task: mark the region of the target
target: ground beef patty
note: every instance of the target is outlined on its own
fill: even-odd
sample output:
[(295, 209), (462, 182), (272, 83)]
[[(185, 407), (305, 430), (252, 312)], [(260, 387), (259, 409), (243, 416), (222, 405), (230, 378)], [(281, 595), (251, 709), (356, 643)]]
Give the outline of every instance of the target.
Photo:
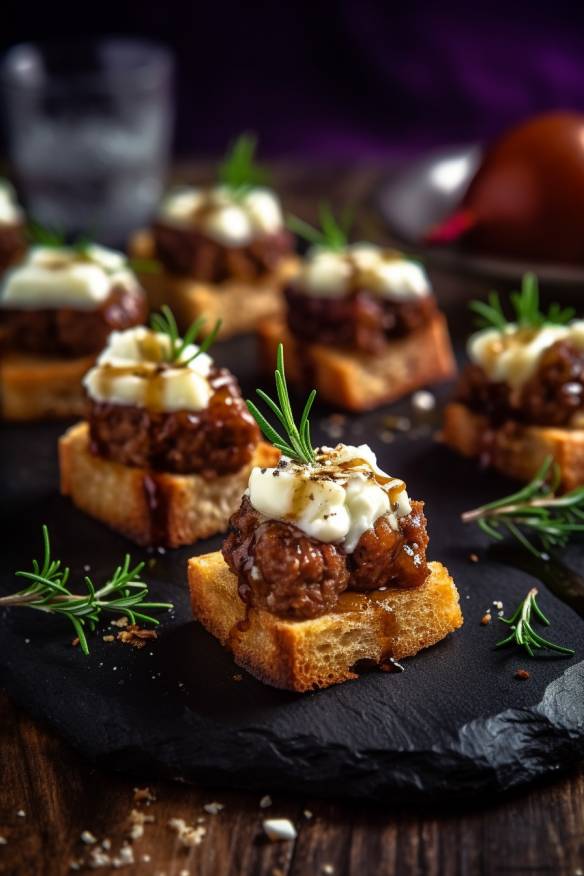
[(259, 439), (259, 430), (241, 397), (237, 381), (226, 369), (215, 369), (209, 378), (214, 391), (207, 408), (197, 412), (184, 411), (166, 412), (151, 411), (142, 407), (89, 400), (88, 418), (92, 451), (98, 455), (125, 465), (181, 474), (197, 473), (210, 478), (238, 471), (251, 460)]
[(561, 340), (554, 344), (542, 354), (536, 371), (520, 390), (514, 392), (506, 383), (490, 381), (483, 369), (477, 365), (468, 365), (463, 372), (456, 393), (456, 399), (474, 410), (487, 416), (496, 425), (512, 420), (531, 425), (550, 426), (569, 426), (575, 413), (584, 409), (584, 351), (577, 349), (568, 341)]
[(400, 521), (401, 528), (399, 534), (391, 530), (385, 517), (378, 518), (373, 529), (362, 536), (353, 554), (346, 554), (340, 546), (324, 543), (308, 536), (292, 524), (271, 520), (265, 521), (253, 508), (248, 498), (244, 497), (240, 509), (231, 517), (229, 534), (223, 546), (223, 555), (231, 571), (238, 576), (240, 597), (246, 603), (285, 618), (300, 619), (316, 617), (334, 609), (341, 593), (346, 590), (365, 591), (387, 586), (408, 588), (422, 586), (429, 573), (424, 553), (428, 542), (422, 502), (412, 502), (412, 514)]
[(131, 290), (115, 285), (106, 300), (97, 308), (86, 310), (69, 308), (47, 309), (24, 309), (8, 308), (0, 309), (0, 324), (5, 330), (5, 344), (7, 349), (34, 354), (72, 358), (100, 352), (104, 347), (111, 331), (126, 329), (143, 323), (147, 314), (146, 297), (141, 289), (135, 288)]
[(407, 301), (394, 301), (382, 298), (365, 290), (356, 291), (341, 298), (327, 298), (307, 295), (290, 285), (285, 290), (287, 305), (287, 320), (289, 329), (298, 340), (307, 343), (316, 343), (345, 346), (369, 353), (379, 353), (390, 339), (406, 335), (427, 323), (436, 312), (436, 303), (433, 296)]
[(27, 246), (26, 233), (23, 225), (19, 223), (13, 224), (0, 224), (0, 272), (2, 272), (12, 265), (24, 255)]
[(153, 224), (152, 232), (154, 240), (156, 257), (169, 272), (190, 277), (201, 282), (219, 283), (229, 279), (248, 281), (259, 279), (273, 271), (283, 257), (293, 250), (293, 239), (290, 233), (285, 230), (272, 234), (267, 234), (257, 238), (246, 246), (226, 246), (213, 240), (195, 229), (173, 227), (161, 222)]

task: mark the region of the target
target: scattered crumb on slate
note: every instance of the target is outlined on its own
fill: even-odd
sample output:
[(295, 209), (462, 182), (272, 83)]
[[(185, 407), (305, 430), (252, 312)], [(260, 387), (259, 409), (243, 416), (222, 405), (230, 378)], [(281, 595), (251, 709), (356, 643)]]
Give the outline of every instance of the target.
[(305, 809), (303, 812), (304, 817), (308, 820), (310, 820), (313, 816), (313, 814), (311, 810)]
[(141, 629), (137, 624), (133, 624), (122, 630), (117, 635), (117, 639), (123, 643), (139, 649), (143, 648), (148, 640), (156, 639), (158, 635), (156, 631), (151, 629)]
[(25, 817), (26, 815), (26, 813), (24, 809), (19, 809), (16, 813), (17, 816), (20, 817)]
[(473, 552), (469, 554), (468, 558), (470, 562), (474, 563), (478, 563), (479, 561), (479, 556), (475, 553)]
[(7, 841), (6, 837), (2, 836), (0, 836), (0, 845), (6, 845), (8, 841)]
[(104, 635), (102, 638), (104, 642), (111, 642), (115, 641), (115, 639), (114, 635), (110, 634), (106, 634), (108, 635)]
[(239, 682), (243, 680), (243, 676), (241, 674), (237, 673), (232, 676), (232, 680), (235, 682)]
[(84, 830), (80, 836), (81, 840), (84, 844), (91, 845), (95, 844), (97, 842), (97, 838), (88, 830)]
[(203, 809), (210, 815), (217, 815), (220, 811), (224, 809), (224, 804), (215, 801), (208, 803), (203, 805)]
[(514, 674), (516, 679), (521, 680), (525, 680), (529, 679), (530, 675), (530, 674), (527, 670), (523, 669), (517, 669)]
[(126, 616), (122, 616), (118, 618), (111, 621), (109, 625), (120, 628), (124, 628), (128, 626), (129, 622), (129, 618)]
[(484, 626), (490, 624), (492, 619), (491, 613), (488, 610), (482, 617), (480, 623)]
[(270, 795), (265, 795), (260, 799), (259, 804), (260, 808), (269, 808), (272, 804), (272, 799)]

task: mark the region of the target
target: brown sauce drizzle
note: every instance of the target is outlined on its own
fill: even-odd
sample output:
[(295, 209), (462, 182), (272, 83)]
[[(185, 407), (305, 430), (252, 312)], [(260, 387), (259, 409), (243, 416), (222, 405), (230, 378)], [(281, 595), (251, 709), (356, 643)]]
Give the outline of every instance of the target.
[(169, 539), (169, 505), (167, 493), (161, 480), (155, 472), (146, 472), (143, 477), (143, 488), (150, 519), (150, 546), (167, 546)]

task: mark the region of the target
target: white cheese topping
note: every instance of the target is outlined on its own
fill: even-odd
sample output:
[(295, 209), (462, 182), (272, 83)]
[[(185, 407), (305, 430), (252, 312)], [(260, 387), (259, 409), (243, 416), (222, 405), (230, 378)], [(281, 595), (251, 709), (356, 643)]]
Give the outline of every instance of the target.
[(144, 407), (153, 410), (172, 412), (178, 410), (198, 411), (207, 407), (212, 393), (208, 378), (212, 363), (211, 357), (202, 353), (188, 363), (188, 359), (199, 349), (194, 345), (187, 346), (181, 357), (186, 365), (173, 365), (166, 361), (170, 350), (170, 340), (167, 335), (155, 332), (143, 326), (111, 333), (107, 346), (98, 358), (96, 366), (87, 373), (83, 382), (89, 396), (96, 401)]
[(22, 222), (23, 217), (23, 211), (17, 203), (13, 187), (5, 180), (0, 180), (0, 225), (11, 225)]
[(82, 250), (66, 247), (33, 247), (29, 252), (25, 261), (6, 274), (0, 290), (0, 306), (16, 308), (33, 309), (71, 307), (77, 309), (92, 309), (98, 307), (109, 295), (114, 285), (129, 289), (138, 288), (137, 279), (127, 265), (127, 259), (123, 254), (97, 245), (89, 245)]
[(472, 362), (482, 367), (490, 380), (496, 382), (506, 382), (514, 389), (520, 388), (531, 378), (537, 369), (541, 357), (546, 350), (559, 340), (568, 340), (579, 349), (584, 349), (584, 320), (576, 320), (566, 325), (547, 325), (537, 329), (523, 329), (514, 324), (508, 324), (503, 331), (494, 328), (483, 330), (471, 336), (468, 343), (468, 355)]
[(194, 188), (185, 188), (170, 194), (163, 202), (159, 216), (162, 221), (183, 228), (194, 227), (223, 245), (232, 246), (245, 246), (257, 237), (278, 232), (283, 228), (283, 216), (279, 201), (273, 192), (264, 188), (253, 188), (237, 197), (226, 187), (218, 186), (210, 189)]
[(348, 246), (339, 252), (315, 247), (309, 251), (296, 280), (297, 287), (306, 294), (322, 297), (341, 297), (353, 289), (366, 289), (381, 296), (396, 300), (408, 300), (425, 297), (431, 293), (431, 287), (426, 273), (419, 264), (404, 257), (401, 253), (366, 243), (359, 243)]
[(353, 552), (362, 534), (372, 528), (379, 516), (386, 515), (390, 525), (396, 532), (399, 527), (398, 519), (411, 513), (411, 506), (403, 481), (387, 476), (377, 465), (375, 454), (367, 445), (351, 446), (340, 444), (335, 448), (323, 447), (317, 451), (317, 462), (313, 465), (299, 465), (284, 456), (277, 468), (254, 468), (250, 475), (248, 490), (249, 499), (254, 509), (267, 518), (290, 522), (311, 537), (326, 543), (342, 543), (347, 552)]

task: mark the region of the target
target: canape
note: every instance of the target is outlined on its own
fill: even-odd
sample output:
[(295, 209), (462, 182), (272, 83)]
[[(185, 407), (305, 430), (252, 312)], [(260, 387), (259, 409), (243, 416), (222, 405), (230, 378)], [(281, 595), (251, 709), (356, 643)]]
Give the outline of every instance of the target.
[(398, 661), (440, 641), (463, 623), (457, 590), (445, 566), (426, 558), (428, 540), (423, 502), (410, 500), (403, 481), (383, 473), (368, 445), (311, 448), (308, 417), (314, 394), (310, 396), (297, 429), (287, 394), (282, 351), (279, 347), (276, 381), (279, 405), (260, 393), (285, 430), (286, 436), (276, 433), (253, 405), (249, 407), (282, 454), (277, 465), (253, 468), (239, 509), (230, 520), (230, 531), (221, 551), (190, 559), (188, 569), (193, 615), (233, 654), (235, 661), (265, 683), (301, 692), (356, 678), (361, 664), (366, 663), (389, 669)]
[(0, 335), (2, 350), (0, 361), (0, 408), (4, 419), (23, 420), (78, 416), (83, 413), (85, 401), (82, 379), (103, 347), (111, 331), (134, 326), (142, 322), (146, 315), (146, 301), (144, 293), (123, 254), (95, 245), (72, 246), (35, 246), (28, 253), (25, 261), (7, 272), (0, 287)]
[(183, 339), (179, 337), (171, 312), (167, 311), (165, 317), (154, 317), (155, 330), (143, 326), (112, 334), (105, 349), (84, 380), (88, 398), (87, 420), (71, 428), (60, 440), (61, 493), (70, 496), (76, 506), (141, 545), (175, 547), (224, 531), (239, 502), (253, 466), (274, 464), (278, 451), (260, 440), (259, 431), (242, 398), (235, 377), (225, 369), (217, 367), (206, 352), (213, 334), (200, 347), (194, 343), (199, 325), (195, 324)]
[(26, 249), (26, 232), (23, 211), (17, 202), (13, 188), (6, 180), (0, 179), (0, 274), (22, 258)]
[(427, 275), (420, 265), (397, 252), (366, 243), (348, 244), (344, 233), (330, 214), (324, 215), (322, 234), (312, 229), (316, 245), (310, 249), (299, 271), (285, 287), (286, 315), (263, 320), (258, 327), (260, 357), (264, 370), (273, 368), (278, 343), (282, 340), (286, 344), (290, 381), (296, 384), (317, 386), (321, 397), (332, 405), (356, 411), (369, 409), (394, 400), (418, 388), (445, 380), (453, 375), (455, 368), (446, 321), (438, 309)]
[(464, 456), (475, 457), (506, 475), (524, 481), (530, 481), (549, 455), (554, 458), (561, 473), (562, 485), (567, 490), (584, 483), (584, 320), (573, 320), (574, 311), (553, 305), (547, 314), (540, 311), (537, 282), (533, 275), (525, 275), (521, 293), (515, 293), (511, 298), (515, 313), (513, 321), (507, 319), (497, 295), (493, 293), (488, 303), (475, 302), (472, 307), (481, 316), (483, 328), (469, 338), (467, 349), (470, 361), (461, 375), (453, 400), (445, 409), (442, 440)]
[(220, 334), (222, 338), (254, 330), (258, 319), (281, 311), (281, 286), (297, 268), (297, 260), (293, 253), (293, 236), (286, 230), (279, 200), (274, 191), (257, 183), (263, 178), (253, 163), (254, 140), (244, 136), (239, 139), (219, 171), (219, 183), (209, 187), (186, 187), (169, 194), (150, 230), (137, 233), (131, 243), (131, 252), (138, 259), (158, 260), (160, 271), (144, 273), (142, 280), (150, 296), (152, 307), (158, 308), (165, 303), (171, 307), (182, 328), (204, 313), (211, 324), (218, 318), (222, 321)]

